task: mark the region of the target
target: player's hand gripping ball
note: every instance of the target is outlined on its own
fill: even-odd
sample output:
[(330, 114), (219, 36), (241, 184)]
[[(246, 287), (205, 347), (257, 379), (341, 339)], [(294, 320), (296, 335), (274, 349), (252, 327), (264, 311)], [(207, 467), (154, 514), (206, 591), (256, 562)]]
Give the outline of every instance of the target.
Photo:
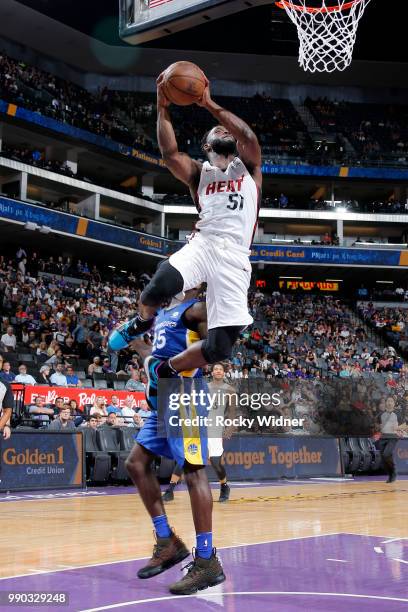
[(198, 66), (193, 63), (185, 61), (180, 61), (169, 66), (160, 76), (157, 83), (161, 87), (165, 97), (170, 102), (180, 106), (185, 106), (200, 102), (208, 84), (208, 80), (203, 72)]

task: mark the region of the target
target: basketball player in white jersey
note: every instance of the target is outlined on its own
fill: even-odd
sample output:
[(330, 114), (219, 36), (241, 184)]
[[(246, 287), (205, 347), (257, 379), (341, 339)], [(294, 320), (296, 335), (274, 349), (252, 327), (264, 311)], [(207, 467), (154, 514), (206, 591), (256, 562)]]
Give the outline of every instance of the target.
[(232, 347), (242, 330), (254, 321), (248, 311), (247, 293), (251, 278), (250, 249), (257, 221), (262, 183), (261, 162), (261, 151), (256, 135), (245, 122), (212, 100), (208, 83), (199, 104), (212, 114), (217, 123), (203, 138), (203, 148), (208, 160), (202, 164), (179, 151), (169, 111), (170, 103), (163, 92), (163, 73), (158, 79), (157, 106), (158, 110), (157, 127), (158, 142), (164, 161), (173, 175), (188, 186), (199, 213), (196, 229), (187, 244), (160, 265), (153, 278), (142, 293), (139, 306), (139, 314), (132, 320), (122, 325), (112, 333), (109, 341), (111, 350), (121, 350), (150, 329), (153, 324), (155, 313), (162, 303), (174, 296), (206, 282), (207, 288), (208, 338), (191, 346), (180, 354), (166, 361), (149, 357), (146, 366), (149, 382), (149, 392), (155, 394), (158, 378), (168, 378), (184, 370), (196, 368), (230, 358)]

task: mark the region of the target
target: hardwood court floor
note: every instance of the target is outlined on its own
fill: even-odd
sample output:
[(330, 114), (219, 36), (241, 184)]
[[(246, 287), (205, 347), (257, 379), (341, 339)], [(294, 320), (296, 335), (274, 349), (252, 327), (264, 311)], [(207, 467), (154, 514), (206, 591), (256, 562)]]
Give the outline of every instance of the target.
[[(383, 479), (372, 478), (364, 480), (283, 482), (250, 486), (232, 486), (230, 503), (224, 504), (214, 503), (214, 542), (217, 548), (338, 533), (355, 534), (388, 538), (405, 538), (408, 534), (406, 511), (408, 504), (408, 479), (386, 485)], [(89, 495), (64, 498), (8, 500), (1, 498), (0, 577), (34, 574), (51, 570), (134, 559), (150, 556), (153, 542), (151, 523), (145, 512), (139, 497), (130, 488), (108, 491), (102, 488), (88, 491)], [(194, 532), (187, 491), (176, 491), (175, 501), (166, 506), (171, 523), (189, 547), (194, 544)], [(213, 488), (214, 501), (218, 499), (218, 488)]]

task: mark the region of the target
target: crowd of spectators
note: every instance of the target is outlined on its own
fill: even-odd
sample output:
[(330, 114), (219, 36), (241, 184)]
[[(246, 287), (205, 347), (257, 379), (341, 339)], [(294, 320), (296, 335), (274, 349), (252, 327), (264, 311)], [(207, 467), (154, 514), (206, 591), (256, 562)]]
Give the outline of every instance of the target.
[(85, 89), (71, 82), (66, 81), (49, 73), (12, 58), (1, 52), (0, 57), (0, 96), (6, 100), (57, 120), (94, 133), (111, 138), (127, 145), (134, 146), (138, 144), (126, 125), (120, 120), (117, 114), (109, 108), (101, 92), (97, 95), (93, 95)]
[[(1, 362), (0, 377), (9, 382), (38, 386), (38, 398), (26, 410), (26, 416), (36, 425), (66, 428), (68, 422), (81, 426), (122, 424), (139, 427), (147, 409), (135, 410), (132, 392), (145, 390), (146, 380), (140, 356), (133, 352), (111, 353), (107, 342), (110, 331), (119, 323), (134, 315), (141, 290), (149, 278), (147, 274), (108, 279), (96, 266), (62, 257), (43, 258), (20, 247), (14, 258), (0, 257), (1, 326), (0, 345)], [(393, 335), (385, 347), (368, 330), (344, 302), (329, 296), (307, 295), (266, 294), (258, 290), (250, 293), (249, 307), (255, 321), (253, 327), (245, 330), (234, 348), (231, 361), (226, 366), (226, 379), (235, 384), (255, 380), (279, 385), (284, 394), (300, 388), (302, 398), (326, 386), (326, 381), (341, 380), (364, 387), (368, 377), (373, 378), (381, 392), (393, 391), (408, 382), (408, 371), (403, 359), (391, 345), (402, 339), (394, 334), (402, 333), (408, 320), (407, 311), (398, 308), (381, 311), (369, 305), (360, 314), (365, 319), (375, 323), (377, 330), (390, 325)], [(93, 387), (111, 395), (116, 390), (129, 391), (127, 399), (96, 397), (94, 406), (85, 407), (64, 402), (63, 388)], [(42, 385), (55, 388), (58, 398), (49, 406), (41, 390)]]
[(400, 105), (393, 105), (358, 103), (352, 103), (344, 101), (332, 101), (326, 98), (322, 98), (315, 100), (308, 98), (305, 102), (319, 124), (327, 132), (341, 134), (347, 138), (355, 149), (358, 157), (357, 162), (363, 164), (367, 162), (377, 161), (384, 162), (388, 157), (397, 162), (405, 164), (408, 160), (408, 132), (407, 127), (408, 107)]
[[(396, 346), (405, 354), (408, 347), (408, 337), (407, 333), (408, 317), (408, 309), (403, 307), (393, 306), (377, 306), (370, 302), (364, 302), (359, 305), (359, 312), (362, 319), (372, 328), (389, 342)], [(394, 291), (396, 295), (405, 301), (408, 301), (408, 290), (398, 286)]]
[(404, 363), (392, 347), (381, 348), (379, 341), (370, 339), (364, 326), (343, 302), (330, 297), (295, 295), (287, 295), (276, 292), (269, 296), (259, 291), (251, 297), (251, 308), (256, 322), (253, 329), (245, 332), (235, 348), (232, 363), (232, 371), (226, 374), (232, 378), (246, 376), (251, 372), (261, 372), (266, 378), (277, 376), (292, 379), (319, 379), (323, 376), (355, 377), (360, 379), (364, 372), (399, 372), (405, 368)]
[(246, 333), (235, 348), (231, 364), (225, 376), (234, 384), (241, 384), (246, 380), (262, 380), (262, 390), (281, 394), (279, 407), (270, 405), (262, 413), (289, 418), (304, 418), (304, 425), (297, 427), (283, 426), (260, 428), (255, 420), (255, 426), (262, 432), (271, 431), (294, 434), (373, 435), (380, 430), (384, 411), (394, 412), (403, 436), (407, 429), (408, 405), (408, 368), (393, 346), (383, 345), (376, 335), (371, 334), (359, 318), (340, 300), (331, 297), (283, 295), (278, 292), (268, 296), (259, 291), (251, 295), (251, 310), (255, 320), (254, 328)]
[[(111, 376), (110, 381), (118, 389), (126, 391), (144, 391), (146, 379), (140, 358), (136, 355), (123, 353), (119, 361), (117, 354), (109, 351), (107, 343), (108, 335), (115, 325), (134, 315), (141, 290), (150, 277), (145, 272), (137, 277), (131, 273), (125, 276), (117, 275), (110, 270), (108, 274), (101, 274), (97, 267), (80, 260), (72, 260), (63, 256), (43, 258), (20, 247), (14, 258), (0, 256), (0, 311), (2, 316), (0, 342), (1, 365), (0, 377), (7, 381), (28, 385), (45, 385), (58, 388), (92, 387), (107, 388), (106, 377)], [(59, 406), (45, 406), (44, 418), (36, 418), (43, 423), (49, 423), (51, 412), (57, 413)], [(28, 414), (39, 417), (38, 410), (29, 408)], [(122, 415), (118, 413), (118, 424)]]
[[(408, 154), (408, 133), (406, 127), (408, 112), (407, 107), (331, 101), (327, 99), (306, 99), (305, 104), (323, 130), (322, 140), (316, 144), (312, 139), (307, 128), (291, 101), (284, 99), (275, 99), (262, 91), (251, 97), (228, 97), (218, 96), (217, 100), (245, 119), (258, 134), (265, 157), (270, 161), (278, 163), (285, 159), (304, 164), (363, 163), (375, 160), (383, 162), (389, 155), (394, 163), (406, 163)], [(40, 69), (13, 58), (2, 52), (0, 56), (0, 97), (8, 101), (63, 122), (112, 139), (125, 145), (141, 148), (147, 152), (158, 154), (158, 150), (154, 127), (155, 117), (155, 96), (151, 93), (122, 91), (105, 88), (92, 92)], [(193, 106), (184, 108), (172, 107), (180, 146), (196, 156), (202, 155), (200, 144), (203, 133), (211, 124), (211, 117), (202, 109)], [(349, 140), (355, 151), (346, 151), (344, 138)], [(334, 138), (325, 138), (327, 134), (334, 134)]]

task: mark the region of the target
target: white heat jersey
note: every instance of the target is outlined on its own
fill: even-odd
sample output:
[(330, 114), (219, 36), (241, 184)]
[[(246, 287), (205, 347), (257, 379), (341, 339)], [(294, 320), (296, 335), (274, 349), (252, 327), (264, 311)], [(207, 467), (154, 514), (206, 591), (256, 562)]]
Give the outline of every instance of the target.
[(225, 171), (213, 166), (207, 160), (203, 165), (197, 193), (198, 197), (199, 219), (195, 226), (205, 235), (219, 235), (249, 249), (252, 243), (258, 216), (259, 196), (257, 185), (242, 161), (237, 156), (228, 166)]

